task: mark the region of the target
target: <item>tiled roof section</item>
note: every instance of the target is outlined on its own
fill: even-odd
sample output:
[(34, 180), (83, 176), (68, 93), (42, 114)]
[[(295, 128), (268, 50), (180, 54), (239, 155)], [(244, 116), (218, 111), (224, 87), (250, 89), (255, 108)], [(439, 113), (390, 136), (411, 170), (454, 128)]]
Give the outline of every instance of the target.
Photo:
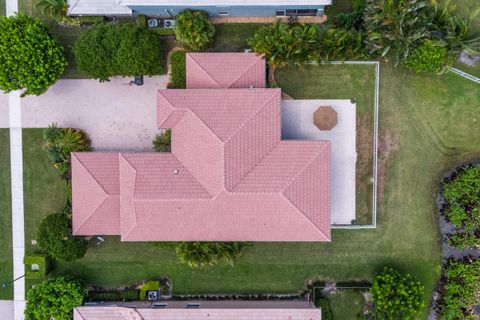
[(230, 90), (226, 89), (210, 90), (200, 89), (178, 90), (166, 90), (158, 90), (157, 103), (157, 107), (158, 113), (162, 115), (160, 121), (161, 123), (170, 114), (168, 111), (172, 112), (171, 105), (176, 110), (189, 110), (213, 132), (221, 141), (225, 141), (235, 133), (274, 97), (280, 97), (280, 89), (246, 89)]
[(217, 89), (226, 88), (248, 88), (252, 86), (255, 88), (264, 88), (266, 84), (266, 66), (264, 58), (253, 53), (187, 53), (186, 57), (187, 75), (186, 73), (187, 88), (191, 89), (200, 88), (213, 88)]
[(89, 307), (83, 306), (74, 309), (74, 320), (321, 320), (321, 309), (315, 309), (244, 309), (216, 309), (210, 308), (190, 309), (176, 308), (156, 309), (152, 308), (146, 309), (140, 309), (116, 307), (107, 307), (95, 306)]
[(110, 235), (119, 234), (120, 230), (118, 163), (118, 153), (100, 152), (84, 152), (80, 153), (72, 153), (72, 193), (73, 233), (76, 235), (90, 235), (94, 234), (103, 235)]
[(147, 199), (188, 199), (211, 198), (211, 196), (188, 170), (170, 153), (122, 153), (121, 156), (128, 162), (135, 172), (134, 196), (136, 200)]
[[(312, 222), (303, 215), (290, 201), (280, 194), (240, 194), (220, 193), (213, 199), (179, 200), (133, 200), (134, 212), (125, 212), (134, 223), (132, 227), (125, 227), (126, 232), (122, 234), (122, 241), (326, 241), (325, 237)], [(122, 224), (124, 211), (122, 206)]]

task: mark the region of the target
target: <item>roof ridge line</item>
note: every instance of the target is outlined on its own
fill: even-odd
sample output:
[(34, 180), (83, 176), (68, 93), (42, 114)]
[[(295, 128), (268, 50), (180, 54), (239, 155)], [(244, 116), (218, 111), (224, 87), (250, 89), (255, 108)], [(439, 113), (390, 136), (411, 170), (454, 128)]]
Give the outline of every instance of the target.
[[(124, 160), (127, 165), (135, 172), (135, 182), (136, 180), (137, 172), (133, 166), (124, 155), (123, 153), (119, 153), (119, 180), (121, 172), (120, 167), (120, 157)], [(135, 222), (125, 234), (125, 236), (129, 236), (127, 235), (136, 227), (138, 223), (135, 208), (133, 210)], [(121, 208), (121, 200), (120, 202), (120, 235), (121, 239), (123, 237), (122, 230), (122, 218), (121, 213), (122, 209)], [(127, 197), (121, 195), (123, 194), (120, 192), (120, 198), (125, 198)], [(121, 191), (121, 182), (120, 184), (120, 191)], [(131, 200), (133, 203), (133, 198)]]
[[(76, 160), (80, 162), (81, 163), (83, 168), (87, 171), (92, 178), (103, 191), (106, 196), (110, 196), (110, 195), (100, 183), (94, 176), (92, 172), (89, 170), (87, 168), (83, 162), (72, 153), (71, 156), (74, 156)], [(112, 153), (116, 153), (118, 152), (114, 152)], [(93, 152), (95, 151), (90, 151)]]
[(282, 197), (288, 202), (297, 210), (298, 210), (305, 219), (306, 220), (318, 231), (324, 236), (324, 238), (328, 240), (329, 239), (323, 231), (306, 215), (304, 211), (299, 208), (282, 192), (278, 193), (281, 197)]
[(210, 73), (201, 66), (198, 61), (195, 60), (192, 56), (192, 55), (187, 54), (200, 69), (207, 74), (210, 79), (219, 87), (218, 89), (222, 88), (221, 87), (221, 86)]
[(256, 59), (258, 60), (253, 61), (253, 63), (249, 64), (249, 66), (236, 78), (230, 83), (228, 85), (229, 88), (236, 82), (244, 75), (249, 71), (253, 68), (252, 67), (256, 65), (261, 59)]

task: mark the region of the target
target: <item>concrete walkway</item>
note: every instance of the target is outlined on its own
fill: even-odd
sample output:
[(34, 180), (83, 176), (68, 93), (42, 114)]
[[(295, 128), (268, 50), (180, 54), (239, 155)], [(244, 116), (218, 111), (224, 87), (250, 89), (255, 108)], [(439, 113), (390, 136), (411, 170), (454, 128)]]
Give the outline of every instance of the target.
[[(330, 140), (332, 143), (332, 158), (331, 185), (332, 189), (331, 220), (331, 224), (345, 224), (349, 225), (355, 217), (355, 167), (357, 154), (356, 153), (356, 106), (348, 100), (284, 100), (282, 103), (282, 139)], [(337, 112), (338, 122), (336, 126), (330, 131), (321, 131), (313, 124), (313, 113), (321, 106), (330, 106)]]
[(14, 310), (14, 305), (13, 301), (5, 300), (0, 300), (0, 319), (4, 319), (6, 320), (13, 319), (14, 317), (14, 313), (13, 308)]
[(128, 85), (131, 78), (115, 78), (108, 82), (99, 83), (95, 80), (61, 80), (41, 96), (29, 96), (22, 99), (22, 128), (44, 128), (55, 122), (61, 127), (73, 127), (80, 128), (86, 131), (90, 137), (95, 150), (152, 151), (152, 140), (159, 131), (157, 127), (155, 97), (156, 89), (166, 88), (168, 80), (166, 76), (146, 77), (143, 86)]

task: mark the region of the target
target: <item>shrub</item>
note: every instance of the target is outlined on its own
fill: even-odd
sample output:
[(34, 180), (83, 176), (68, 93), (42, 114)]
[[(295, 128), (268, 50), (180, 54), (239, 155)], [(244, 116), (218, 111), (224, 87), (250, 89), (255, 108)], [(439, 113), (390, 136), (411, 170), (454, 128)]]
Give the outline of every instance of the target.
[(175, 25), (174, 29), (177, 40), (188, 48), (197, 51), (207, 46), (212, 40), (215, 34), (215, 27), (210, 21), (206, 12), (202, 11), (184, 10), (176, 16)]
[(133, 289), (129, 289), (125, 290), (112, 290), (98, 291), (94, 291), (88, 290), (88, 300), (99, 301), (124, 301), (122, 300), (130, 301), (134, 301), (139, 299), (139, 290)]
[(357, 60), (369, 57), (364, 42), (365, 38), (364, 34), (353, 29), (334, 28), (330, 28), (323, 31), (320, 40), (320, 56), (323, 61), (334, 61), (339, 60), (343, 61), (348, 60)]
[(82, 24), (93, 24), (105, 21), (103, 16), (80, 16), (79, 19)]
[(480, 260), (475, 260), (459, 261), (451, 260), (444, 266), (443, 275), (443, 279), (442, 296), (438, 306), (439, 315), (438, 319), (443, 320), (466, 319), (476, 319), (473, 311), (473, 307), (478, 304), (478, 293), (480, 290)]
[[(50, 269), (50, 261), (48, 256), (44, 254), (34, 254), (25, 256), (24, 260), (25, 268), (25, 278), (28, 280), (32, 280), (43, 279), (48, 273)], [(32, 269), (32, 265), (38, 265), (39, 270), (35, 271)]]
[(168, 88), (181, 89), (186, 89), (186, 52), (182, 50), (172, 53), (171, 58), (171, 81)]
[(140, 289), (139, 295), (139, 299), (141, 300), (145, 300), (147, 297), (147, 292), (150, 291), (156, 291), (160, 290), (160, 282), (158, 281), (148, 281), (144, 283)]
[(344, 12), (338, 13), (335, 17), (335, 24), (347, 30), (354, 29), (358, 30), (361, 29), (362, 21), (363, 14), (366, 6), (365, 0), (352, 0), (352, 12)]
[(448, 56), (447, 49), (438, 45), (439, 44), (435, 45), (432, 41), (426, 40), (421, 45), (414, 49), (405, 62), (405, 65), (418, 73), (423, 72), (427, 72), (440, 74), (445, 72), (447, 68), (448, 62)]
[(442, 186), (442, 193), (445, 203), (442, 212), (446, 219), (450, 222), (457, 228), (457, 232), (450, 236), (450, 244), (462, 250), (469, 247), (480, 247), (480, 165), (468, 166), (459, 169), (452, 179), (445, 180)]
[(161, 133), (156, 135), (155, 139), (153, 141), (153, 150), (156, 152), (170, 152), (171, 150), (171, 129), (166, 129), (165, 131)]
[(91, 78), (105, 81), (114, 76), (127, 76), (150, 75), (158, 74), (162, 72), (162, 67), (161, 58), (162, 54), (160, 38), (155, 34), (144, 28), (139, 27), (131, 23), (112, 24), (114, 23), (97, 23), (87, 30), (75, 43), (73, 49), (78, 69), (88, 74)]
[(38, 230), (38, 245), (52, 257), (59, 260), (70, 261), (83, 257), (87, 251), (88, 241), (82, 237), (74, 237), (71, 232), (71, 213), (69, 208), (60, 213), (54, 213), (47, 216), (41, 223)]
[(322, 295), (317, 295), (315, 299), (315, 305), (316, 307), (321, 309), (321, 312), (322, 320), (333, 320), (333, 315), (331, 309), (330, 304), (328, 299), (321, 296)]
[(55, 279), (46, 281), (29, 290), (27, 294), (27, 302), (25, 312), (25, 320), (47, 320), (51, 319), (62, 320), (72, 319), (72, 312), (75, 307), (82, 305), (85, 294), (85, 290), (81, 284), (75, 281), (69, 281), (61, 277)]
[(68, 6), (65, 0), (38, 0), (35, 5), (35, 7), (41, 11), (43, 15), (54, 19), (58, 21), (63, 17), (66, 16)]
[(291, 66), (298, 67), (303, 65), (303, 63), (311, 61), (319, 61), (319, 26), (312, 24), (288, 24), (277, 21), (275, 24), (261, 28), (255, 33), (254, 37), (248, 40), (248, 44), (252, 46), (253, 50), (257, 53), (265, 56), (267, 62), (273, 67), (284, 67)]
[(17, 15), (9, 17), (0, 17), (0, 90), (7, 92), (15, 90), (22, 90), (22, 96), (31, 95), (41, 95), (52, 85), (56, 82), (65, 69), (66, 65), (63, 48), (55, 39), (50, 36), (44, 23), (39, 20), (18, 13)]
[(56, 124), (54, 123), (44, 130), (43, 137), (46, 143), (45, 147), (48, 156), (54, 163), (55, 168), (59, 170), (62, 177), (69, 178), (70, 174), (70, 162), (71, 152), (86, 151), (91, 150), (90, 141), (86, 133), (81, 130), (72, 128), (58, 128)]
[(419, 311), (424, 307), (423, 297), (424, 287), (409, 274), (402, 275), (396, 270), (389, 268), (385, 268), (383, 272), (377, 275), (374, 279), (371, 289), (374, 317), (378, 320), (388, 320), (392, 319), (405, 320), (412, 320), (417, 318)]
[(193, 268), (201, 268), (215, 265), (219, 263), (226, 263), (232, 265), (235, 259), (240, 255), (242, 250), (247, 244), (242, 242), (183, 242), (177, 245), (176, 250), (177, 255), (182, 263), (185, 263)]

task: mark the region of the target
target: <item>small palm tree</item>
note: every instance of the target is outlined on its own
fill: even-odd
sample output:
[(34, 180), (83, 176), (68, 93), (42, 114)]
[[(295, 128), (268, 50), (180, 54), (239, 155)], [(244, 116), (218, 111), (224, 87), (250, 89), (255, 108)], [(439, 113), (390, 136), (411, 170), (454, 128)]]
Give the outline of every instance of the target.
[(35, 4), (36, 8), (40, 9), (43, 14), (48, 17), (58, 20), (62, 17), (66, 15), (67, 9), (68, 8), (67, 3), (63, 0), (37, 0), (39, 1)]
[(190, 49), (197, 51), (208, 45), (215, 35), (215, 29), (208, 17), (207, 13), (203, 11), (184, 10), (180, 14), (176, 16), (175, 29), (175, 33), (177, 40)]
[(171, 150), (171, 131), (172, 130), (168, 129), (163, 132), (157, 135), (153, 141), (153, 150), (156, 152), (170, 152)]

